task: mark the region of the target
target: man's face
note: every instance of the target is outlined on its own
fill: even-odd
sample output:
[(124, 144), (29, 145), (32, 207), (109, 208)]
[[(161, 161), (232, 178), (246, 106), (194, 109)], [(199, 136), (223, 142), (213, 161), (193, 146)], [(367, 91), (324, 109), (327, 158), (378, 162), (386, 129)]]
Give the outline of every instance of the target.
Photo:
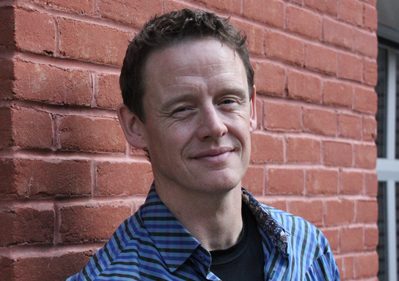
[(184, 41), (155, 52), (149, 56), (144, 70), (145, 88), (143, 103), (145, 122), (140, 124), (144, 142), (149, 152), (155, 179), (158, 187), (171, 185), (183, 191), (210, 192), (223, 192), (239, 186), (248, 166), (250, 155), (250, 124), (253, 100), (250, 100), (245, 69), (241, 59), (229, 46), (211, 38), (203, 38)]

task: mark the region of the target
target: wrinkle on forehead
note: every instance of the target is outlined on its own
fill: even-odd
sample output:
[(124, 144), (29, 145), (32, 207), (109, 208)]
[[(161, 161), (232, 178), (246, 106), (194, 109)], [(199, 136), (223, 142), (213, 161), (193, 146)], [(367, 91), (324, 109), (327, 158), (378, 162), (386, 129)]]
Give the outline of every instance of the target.
[[(161, 65), (169, 71), (173, 71), (177, 75), (195, 75), (201, 73), (202, 76), (205, 70), (209, 76), (213, 76), (216, 72), (226, 72), (230, 69), (232, 73), (236, 73), (242, 71), (246, 74), (244, 65), (239, 55), (229, 46), (213, 38), (200, 38), (176, 43), (165, 48), (156, 51), (148, 57), (144, 70), (146, 81), (151, 81), (151, 78), (146, 75), (149, 71), (155, 73), (161, 70), (156, 66)], [(192, 53), (198, 52), (202, 52), (210, 55), (202, 58), (197, 57), (193, 58)], [(218, 56), (213, 55), (216, 49), (223, 50)], [(199, 62), (198, 67), (192, 63), (193, 59), (197, 60)], [(206, 42), (208, 44), (198, 44), (196, 43)], [(238, 69), (237, 65), (241, 65)], [(162, 77), (162, 75), (158, 75), (158, 77)]]

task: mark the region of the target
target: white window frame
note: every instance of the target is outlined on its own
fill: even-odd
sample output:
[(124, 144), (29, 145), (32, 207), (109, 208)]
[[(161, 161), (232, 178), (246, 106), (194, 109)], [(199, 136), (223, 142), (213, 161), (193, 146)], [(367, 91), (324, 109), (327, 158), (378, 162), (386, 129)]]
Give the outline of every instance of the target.
[(389, 281), (397, 281), (397, 239), (396, 234), (397, 230), (396, 215), (396, 182), (399, 182), (399, 159), (396, 159), (396, 153), (395, 149), (396, 143), (396, 114), (399, 114), (396, 111), (396, 92), (397, 62), (397, 50), (384, 46), (382, 47), (387, 50), (387, 103), (386, 128), (386, 158), (377, 158), (377, 169), (378, 181), (386, 182), (386, 233), (387, 268), (387, 276)]

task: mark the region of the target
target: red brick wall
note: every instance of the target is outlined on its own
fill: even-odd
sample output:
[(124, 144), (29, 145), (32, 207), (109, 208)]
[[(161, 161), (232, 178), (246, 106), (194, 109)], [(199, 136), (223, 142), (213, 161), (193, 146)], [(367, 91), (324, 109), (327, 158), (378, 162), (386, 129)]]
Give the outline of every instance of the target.
[(377, 77), (376, 0), (201, 0), (195, 1), (173, 0), (49, 0), (11, 1), (0, 1), (0, 269), (0, 280), (38, 281), (61, 280), (81, 267), (91, 253), (107, 239), (118, 224), (141, 204), (151, 181), (151, 169), (142, 152), (128, 148), (119, 126), (114, 109), (121, 101), (118, 85), (118, 74), (128, 41), (142, 24), (153, 14), (184, 7), (199, 7), (216, 11), (226, 16), (247, 33), (254, 66), (256, 70), (258, 129), (253, 135), (253, 157), (245, 183), (262, 201), (305, 217), (323, 229), (330, 241), (338, 262), (343, 280), (376, 280), (378, 261), (375, 249), (378, 239), (375, 165), (376, 159), (375, 134), (376, 95), (374, 89)]

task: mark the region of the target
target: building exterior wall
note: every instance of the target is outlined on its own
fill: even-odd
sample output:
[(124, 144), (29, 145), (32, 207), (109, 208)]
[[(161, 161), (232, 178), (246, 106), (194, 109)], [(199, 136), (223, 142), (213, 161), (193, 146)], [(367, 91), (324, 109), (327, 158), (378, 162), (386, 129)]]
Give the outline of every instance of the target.
[(252, 160), (244, 184), (263, 202), (302, 216), (320, 227), (329, 239), (340, 268), (342, 280), (377, 280), (378, 262), (376, 247), (378, 241), (377, 216), (377, 180), (375, 172), (376, 152), (374, 141), (376, 134), (376, 95), (374, 89), (377, 79), (377, 23), (376, 0), (137, 0), (133, 1), (123, 0), (42, 0), (10, 1), (0, 1), (0, 280), (61, 280), (80, 269), (94, 250), (102, 245), (122, 221), (140, 206), (152, 180), (151, 168), (142, 152), (128, 147), (118, 124), (115, 110), (121, 101), (118, 85), (118, 74), (127, 44), (143, 23), (152, 15), (183, 7), (208, 9), (231, 18), (232, 22), (246, 33), (256, 74), (258, 127), (252, 136)]

